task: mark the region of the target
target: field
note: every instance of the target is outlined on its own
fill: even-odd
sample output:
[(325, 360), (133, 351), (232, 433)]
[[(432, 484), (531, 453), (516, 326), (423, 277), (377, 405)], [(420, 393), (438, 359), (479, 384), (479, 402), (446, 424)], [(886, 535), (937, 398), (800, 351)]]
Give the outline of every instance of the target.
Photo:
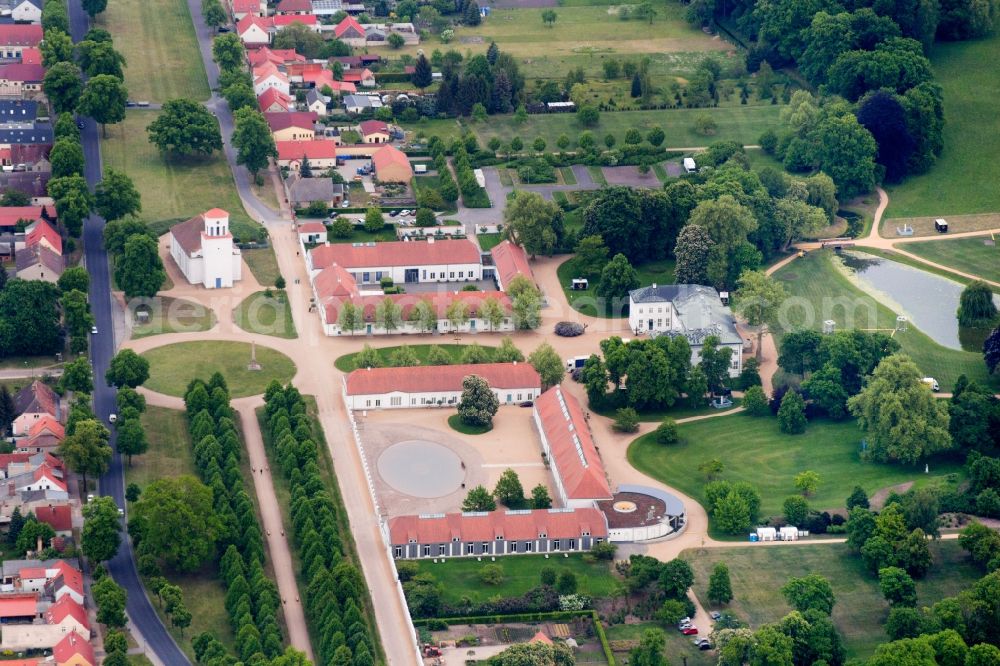
[[(451, 356), (453, 363), (458, 363), (464, 350), (469, 345), (455, 344), (443, 344), (437, 345), (423, 344), (408, 345), (422, 364), (426, 364), (429, 351), (434, 346), (440, 347)], [(342, 372), (349, 372), (356, 369), (354, 361), (356, 352), (339, 357), (334, 364), (336, 368)], [(390, 357), (398, 347), (385, 347), (376, 349), (385, 366), (391, 366)], [(483, 346), (486, 351), (491, 352), (495, 347)]]
[(152, 349), (142, 354), (150, 363), (150, 378), (144, 385), (148, 390), (181, 397), (190, 381), (196, 378), (207, 380), (216, 371), (221, 372), (225, 378), (233, 398), (262, 394), (269, 382), (276, 379), (283, 383), (289, 381), (296, 372), (294, 363), (285, 355), (272, 349), (257, 345), (256, 357), (262, 368), (259, 372), (246, 369), (250, 360), (251, 346), (246, 343), (207, 341), (178, 343)]
[[(159, 478), (174, 477), (186, 474), (197, 476), (184, 411), (148, 406), (141, 418), (150, 443), (148, 453), (134, 457), (132, 467), (126, 467), (126, 483), (137, 483), (142, 487)], [(190, 638), (204, 631), (212, 631), (228, 648), (233, 649), (234, 637), (224, 603), (225, 593), (213, 565), (202, 571), (187, 575), (169, 574), (166, 578), (183, 589), (185, 603), (192, 614), (192, 622), (182, 637), (178, 629), (171, 627), (154, 595), (150, 595), (154, 607), (180, 647), (193, 662), (193, 655)]]
[(265, 287), (271, 287), (275, 285), (275, 282), (280, 275), (280, 270), (278, 266), (276, 257), (271, 246), (266, 248), (248, 249), (242, 250), (242, 255), (244, 260), (257, 280), (259, 284)]
[(231, 228), (237, 240), (250, 240), (264, 236), (263, 228), (247, 216), (236, 191), (232, 175), (224, 156), (217, 152), (211, 158), (185, 160), (173, 159), (168, 162), (148, 140), (146, 127), (158, 117), (158, 111), (129, 110), (125, 122), (108, 127), (108, 137), (101, 142), (104, 166), (126, 172), (133, 180), (142, 197), (142, 211), (139, 216), (158, 234), (166, 232), (169, 226), (215, 207), (222, 208), (230, 213)]
[[(568, 303), (576, 310), (586, 315), (619, 318), (626, 317), (627, 298), (624, 299), (624, 308), (615, 308), (612, 303), (606, 303), (604, 312), (599, 313), (596, 301), (600, 298), (596, 293), (600, 275), (584, 276), (577, 269), (577, 259), (573, 257), (562, 263), (557, 269), (557, 274)], [(653, 284), (671, 284), (673, 280), (675, 261), (670, 259), (645, 263), (636, 267), (640, 286), (647, 286)], [(589, 278), (589, 287), (585, 290), (572, 290), (572, 279), (584, 277)]]
[(290, 306), (285, 292), (273, 292), (271, 296), (265, 290), (253, 294), (242, 301), (233, 313), (234, 319), (239, 327), (250, 332), (284, 338), (293, 338), (297, 337)]
[(939, 216), (1000, 211), (1000, 185), (989, 166), (1000, 158), (1000, 116), (995, 113), (994, 102), (1000, 92), (1000, 81), (982, 63), (995, 62), (1000, 56), (1000, 33), (995, 33), (985, 39), (935, 44), (930, 55), (937, 83), (942, 87), (946, 122), (944, 130), (944, 151), (937, 163), (928, 173), (908, 179), (900, 185), (889, 188), (891, 202), (887, 212), (889, 217)]
[[(631, 128), (639, 129), (644, 134), (654, 126), (660, 126), (666, 132), (665, 149), (689, 148), (706, 146), (717, 141), (734, 140), (749, 145), (756, 144), (761, 133), (778, 122), (781, 105), (742, 106), (696, 109), (651, 110), (601, 112), (598, 126), (589, 129), (601, 141), (606, 134), (614, 134), (618, 145), (623, 144), (626, 131)], [(532, 114), (523, 125), (518, 125), (512, 115), (491, 116), (486, 123), (450, 120), (439, 120), (409, 124), (406, 129), (419, 131), (428, 137), (437, 135), (446, 140), (458, 137), (468, 130), (474, 132), (483, 146), (494, 136), (507, 143), (516, 135), (529, 145), (537, 137), (545, 138), (551, 150), (555, 150), (555, 139), (565, 133), (570, 139), (570, 150), (576, 146), (576, 141), (584, 129), (577, 122), (574, 114)], [(700, 115), (708, 115), (716, 121), (718, 129), (712, 136), (705, 136), (696, 132), (693, 127), (695, 118)]]
[(150, 301), (151, 310), (148, 322), (140, 324), (134, 324), (132, 330), (132, 339), (136, 339), (164, 333), (181, 332), (194, 332), (207, 331), (217, 322), (212, 310), (194, 302), (168, 296), (156, 297)]
[(113, 35), (116, 48), (126, 57), (125, 83), (131, 99), (162, 103), (170, 99), (185, 97), (201, 101), (207, 99), (210, 94), (187, 3), (183, 0), (169, 0), (153, 3), (136, 0), (119, 0), (108, 4), (107, 10), (98, 16), (94, 26), (106, 29)]
[(904, 244), (899, 248), (926, 259), (996, 282), (1000, 282), (1000, 246), (987, 246), (984, 242), (988, 237), (979, 237)]
[(458, 603), (466, 597), (474, 602), (487, 600), (495, 596), (512, 597), (523, 594), (533, 587), (540, 585), (539, 572), (542, 567), (549, 566), (555, 569), (558, 574), (565, 570), (573, 571), (577, 577), (579, 593), (593, 597), (606, 597), (612, 594), (616, 582), (607, 561), (585, 562), (581, 556), (555, 557), (548, 559), (541, 555), (519, 555), (499, 558), (495, 561), (503, 570), (503, 581), (498, 585), (487, 585), (480, 580), (479, 571), (486, 565), (495, 563), (488, 561), (480, 561), (476, 558), (452, 558), (436, 564), (422, 560), (417, 562), (419, 572), (430, 572), (442, 587), (442, 600), (447, 603)]
[[(865, 570), (860, 558), (842, 544), (815, 545), (689, 550), (682, 553), (682, 557), (689, 560), (695, 572), (694, 590), (703, 603), (707, 601), (707, 586), (712, 567), (718, 562), (725, 562), (730, 570), (735, 599), (729, 606), (735, 615), (755, 628), (778, 620), (791, 610), (778, 590), (790, 578), (816, 572), (830, 580), (836, 600), (832, 618), (844, 639), (849, 659), (868, 658), (878, 644), (889, 641), (882, 626), (889, 609), (880, 592), (877, 579)], [(917, 581), (918, 607), (929, 606), (944, 597), (953, 595), (968, 587), (982, 574), (968, 563), (957, 541), (938, 541), (930, 545), (935, 564), (925, 578)]]
[(761, 516), (780, 515), (783, 499), (796, 493), (793, 477), (805, 469), (819, 473), (820, 483), (815, 495), (809, 498), (810, 505), (818, 511), (843, 508), (848, 494), (855, 485), (860, 485), (870, 494), (882, 488), (909, 481), (922, 485), (944, 481), (948, 474), (961, 474), (961, 464), (931, 461), (929, 474), (925, 474), (923, 466), (888, 465), (864, 462), (860, 459), (859, 448), (863, 433), (853, 420), (844, 422), (812, 421), (804, 435), (794, 436), (780, 433), (776, 418), (737, 415), (703, 420), (679, 425), (680, 444), (668, 447), (658, 445), (650, 434), (635, 439), (628, 449), (628, 460), (639, 470), (703, 502), (704, 477), (695, 470), (703, 462), (717, 457), (725, 468), (719, 478), (735, 481), (750, 481), (761, 493)]
[[(831, 319), (836, 322), (838, 330), (846, 329), (849, 321), (856, 320), (859, 328), (894, 329), (896, 314), (856, 287), (833, 266), (834, 256), (830, 251), (814, 251), (775, 272), (775, 277), (782, 282), (790, 296), (798, 298), (801, 307), (790, 307), (783, 310), (784, 325), (795, 327), (805, 325), (819, 330), (823, 320)], [(954, 350), (942, 347), (911, 325), (907, 331), (895, 334), (895, 339), (900, 343), (902, 351), (910, 355), (925, 374), (937, 378), (942, 387), (952, 387), (961, 374), (966, 374), (969, 379), (994, 386), (1000, 385), (1000, 376), (989, 376), (981, 354)]]

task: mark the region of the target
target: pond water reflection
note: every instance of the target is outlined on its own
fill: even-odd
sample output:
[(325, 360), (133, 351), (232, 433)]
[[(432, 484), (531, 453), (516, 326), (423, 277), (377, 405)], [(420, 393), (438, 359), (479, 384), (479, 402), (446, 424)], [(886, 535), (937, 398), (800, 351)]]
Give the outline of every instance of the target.
[[(974, 350), (978, 336), (969, 336), (965, 330), (961, 336), (956, 314), (964, 285), (934, 274), (891, 260), (855, 252), (842, 252), (840, 257), (844, 264), (855, 272), (863, 289), (885, 305), (891, 308), (901, 307), (911, 324), (943, 346), (962, 351), (964, 340), (967, 345), (966, 349)], [(1000, 306), (1000, 298), (994, 294), (994, 300)]]

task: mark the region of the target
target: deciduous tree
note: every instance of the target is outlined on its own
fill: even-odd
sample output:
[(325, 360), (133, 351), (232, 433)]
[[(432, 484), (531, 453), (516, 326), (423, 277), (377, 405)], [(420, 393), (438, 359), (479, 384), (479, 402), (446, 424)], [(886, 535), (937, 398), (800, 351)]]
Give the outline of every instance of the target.
[(474, 375), (469, 375), (463, 379), (463, 389), (460, 401), (458, 405), (458, 413), (463, 423), (473, 426), (492, 426), (492, 420), (499, 407), (499, 400), (484, 378)]
[(141, 197), (131, 178), (124, 173), (107, 167), (105, 171), (103, 180), (95, 187), (95, 208), (98, 214), (109, 222), (131, 215), (135, 215), (141, 212)]
[(117, 387), (128, 387), (133, 389), (143, 384), (149, 377), (149, 361), (130, 349), (123, 349), (112, 358), (105, 376), (106, 381), (111, 385)]
[(562, 211), (554, 202), (545, 200), (537, 193), (524, 191), (520, 191), (509, 201), (504, 213), (505, 226), (504, 235), (513, 242), (521, 246), (533, 257), (539, 254), (551, 255), (562, 235)]
[(277, 159), (278, 155), (272, 133), (262, 113), (252, 108), (242, 108), (234, 113), (234, 130), (232, 138), (233, 146), (237, 148), (237, 163), (245, 166), (255, 178), (260, 171), (266, 169), (271, 159)]
[(181, 156), (207, 156), (216, 150), (222, 150), (222, 141), (218, 123), (215, 118), (204, 106), (193, 100), (182, 98), (167, 101), (163, 106), (160, 115), (147, 128), (150, 140), (161, 152)]
[(98, 74), (89, 78), (80, 96), (78, 107), (78, 112), (92, 118), (102, 126), (102, 134), (106, 137), (106, 125), (118, 123), (124, 120), (128, 92), (120, 78), (111, 74)]
[(543, 343), (532, 352), (528, 357), (528, 361), (539, 374), (543, 387), (547, 388), (559, 384), (562, 380), (565, 374), (565, 369), (562, 359), (552, 346), (547, 343)]
[(166, 273), (159, 255), (157, 242), (148, 235), (134, 235), (126, 239), (122, 256), (117, 260), (114, 271), (114, 276), (118, 287), (124, 291), (126, 298), (145, 297), (154, 297), (162, 286), (166, 278)]
[(107, 471), (112, 455), (112, 450), (108, 443), (110, 434), (106, 428), (95, 420), (84, 420), (76, 424), (73, 434), (67, 436), (59, 446), (60, 457), (64, 460), (70, 469), (82, 475), (84, 488), (87, 488), (87, 475), (97, 476)]
[(133, 520), (142, 525), (139, 547), (142, 552), (148, 552), (162, 559), (170, 567), (179, 572), (195, 571), (213, 556), (220, 528), (219, 520), (213, 507), (212, 491), (193, 476), (184, 476), (158, 479), (146, 487), (139, 501), (133, 507)]
[(121, 539), (121, 524), (118, 512), (119, 508), (111, 497), (98, 497), (83, 506), (83, 515), (85, 520), (81, 537), (81, 546), (85, 556), (95, 565), (110, 559), (117, 553)]

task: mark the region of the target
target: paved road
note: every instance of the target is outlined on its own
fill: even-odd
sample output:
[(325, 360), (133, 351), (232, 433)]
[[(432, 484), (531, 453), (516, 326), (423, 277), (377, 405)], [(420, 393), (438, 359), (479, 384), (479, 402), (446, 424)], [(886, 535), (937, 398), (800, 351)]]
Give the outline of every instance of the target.
[[(94, 370), (94, 409), (99, 419), (104, 420), (116, 410), (115, 404), (116, 392), (104, 382), (104, 374), (115, 351), (113, 331), (112, 306), (108, 259), (103, 246), (104, 219), (93, 215), (85, 221), (83, 232), (86, 264), (90, 278), (90, 303), (100, 334), (91, 338), (91, 357)], [(128, 539), (123, 539), (119, 552), (107, 565), (113, 577), (128, 593), (127, 613), (133, 625), (159, 663), (171, 666), (190, 663), (163, 625), (146, 595), (138, 574), (131, 545)], [(85, 158), (85, 176), (92, 189), (100, 179), (102, 171), (98, 126), (88, 119), (81, 135)], [(113, 498), (120, 507), (125, 507), (122, 458), (115, 452), (109, 470), (100, 478), (100, 493)], [(72, 0), (69, 4), (71, 30), (74, 41), (80, 41), (89, 27), (88, 18), (81, 8), (80, 0)], [(115, 434), (112, 429), (111, 446), (115, 447)]]

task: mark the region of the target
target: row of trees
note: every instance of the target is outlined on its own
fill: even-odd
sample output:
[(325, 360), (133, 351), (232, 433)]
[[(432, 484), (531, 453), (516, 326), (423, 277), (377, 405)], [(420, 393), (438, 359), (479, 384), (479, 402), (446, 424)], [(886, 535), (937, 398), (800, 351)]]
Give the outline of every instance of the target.
[(529, 509), (546, 509), (551, 508), (552, 502), (545, 485), (540, 483), (532, 489), (530, 499), (525, 499), (523, 487), (517, 474), (513, 469), (506, 469), (499, 479), (492, 493), (481, 485), (475, 487), (470, 490), (462, 505), (462, 511), (492, 511), (496, 510), (498, 502), (512, 510)]
[[(442, 80), (437, 94), (436, 111), (450, 116), (458, 115), (469, 116), (477, 106), (487, 113), (510, 113), (519, 104), (525, 88), (525, 80), (514, 57), (498, 48), (490, 48), (487, 53), (472, 56), (463, 62), (463, 56), (455, 51), (445, 52), (441, 64)], [(478, 17), (478, 6), (475, 13)]]
[(372, 621), (365, 611), (367, 593), (364, 578), (352, 560), (352, 546), (346, 518), (320, 474), (318, 446), (323, 445), (301, 394), (292, 386), (283, 387), (277, 382), (271, 382), (265, 393), (265, 407), (261, 418), (266, 441), (273, 460), (277, 459), (290, 486), (293, 545), (299, 550), (303, 579), (308, 582), (305, 594), (305, 609), (320, 662), (359, 666), (373, 665), (375, 652)]

